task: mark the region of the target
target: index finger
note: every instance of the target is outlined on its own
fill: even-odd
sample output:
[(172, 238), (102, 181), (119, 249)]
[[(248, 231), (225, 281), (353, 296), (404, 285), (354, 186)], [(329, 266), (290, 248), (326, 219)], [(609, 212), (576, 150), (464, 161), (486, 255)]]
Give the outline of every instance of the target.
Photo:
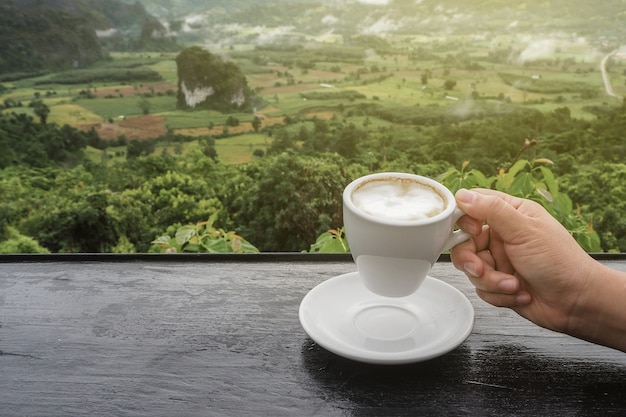
[(458, 207), (468, 215), (473, 218), (480, 221), (486, 222), (506, 240), (513, 238), (520, 228), (520, 224), (528, 221), (528, 216), (518, 209), (525, 204), (533, 204), (532, 202), (493, 190), (481, 189), (476, 189), (470, 190), (462, 189), (456, 192), (456, 199)]

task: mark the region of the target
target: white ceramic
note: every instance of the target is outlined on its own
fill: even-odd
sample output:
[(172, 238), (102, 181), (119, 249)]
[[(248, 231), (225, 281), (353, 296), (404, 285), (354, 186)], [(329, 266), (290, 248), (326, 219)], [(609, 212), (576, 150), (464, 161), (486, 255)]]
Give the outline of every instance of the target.
[[(464, 214), (457, 206), (453, 194), (443, 185), (432, 179), (412, 174), (388, 172), (369, 175), (356, 179), (345, 188), (343, 194), (343, 217), (345, 230), (351, 253), (366, 287), (377, 294), (390, 297), (401, 297), (409, 295), (417, 290), (442, 252), (468, 239), (470, 235), (460, 230), (454, 231), (455, 222)], [(445, 202), (445, 207), (442, 212), (432, 217), (420, 220), (395, 220), (371, 215), (356, 207), (352, 200), (352, 192), (366, 182), (387, 178), (407, 178), (416, 180), (433, 188)]]
[(300, 322), (308, 335), (321, 346), (334, 353), (353, 360), (376, 364), (404, 364), (427, 360), (444, 354), (458, 347), (472, 331), (474, 320), (474, 310), (468, 299), (459, 291), (447, 283), (428, 276), (419, 290), (407, 297), (395, 298), (380, 297), (365, 288), (357, 271), (326, 280), (314, 288), (302, 300), (299, 311)]

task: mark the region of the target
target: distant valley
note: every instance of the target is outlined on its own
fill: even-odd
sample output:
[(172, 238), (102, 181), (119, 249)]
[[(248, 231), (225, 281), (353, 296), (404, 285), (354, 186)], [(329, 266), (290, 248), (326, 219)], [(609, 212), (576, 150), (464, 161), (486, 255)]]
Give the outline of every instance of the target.
[[(11, 0), (0, 3), (0, 149), (0, 187), (9, 197), (0, 202), (0, 241), (3, 223), (15, 228), (9, 235), (33, 237), (48, 251), (124, 252), (153, 250), (152, 240), (176, 227), (216, 218), (220, 228), (236, 231), (262, 251), (298, 251), (308, 248), (322, 234), (341, 227), (340, 192), (355, 175), (383, 170), (418, 172), (447, 182), (447, 187), (502, 187), (513, 194), (531, 197), (551, 207), (586, 250), (626, 251), (626, 199), (622, 185), (625, 171), (626, 31), (623, 1), (480, 1), (424, 0), (284, 1), (64, 0)], [(546, 188), (555, 193), (560, 190), (557, 200), (545, 197)]]
[(585, 0), (564, 0), (515, 2), (495, 0), (468, 3), (451, 0), (334, 0), (306, 1), (282, 0), (260, 1), (241, 0), (201, 2), (189, 0), (9, 0), (0, 4), (0, 73), (27, 71), (44, 71), (88, 66), (106, 57), (106, 51), (174, 51), (191, 44), (205, 45), (210, 48), (249, 44), (262, 45), (276, 43), (315, 44), (348, 44), (354, 36), (378, 36), (382, 37), (417, 36), (443, 39), (457, 35), (469, 35), (481, 39), (505, 35), (518, 36), (516, 48), (522, 53), (523, 44), (545, 39), (544, 47), (559, 48), (549, 43), (560, 39), (575, 38), (601, 49), (623, 44), (626, 37), (626, 8), (621, 0), (609, 0), (593, 4)]

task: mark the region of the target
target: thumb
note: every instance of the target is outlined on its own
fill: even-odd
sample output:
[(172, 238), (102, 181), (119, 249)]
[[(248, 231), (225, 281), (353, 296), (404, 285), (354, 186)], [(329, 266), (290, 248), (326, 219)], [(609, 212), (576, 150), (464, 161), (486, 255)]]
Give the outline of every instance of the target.
[(471, 190), (461, 189), (455, 195), (458, 207), (469, 216), (482, 222), (486, 222), (503, 237), (519, 229), (521, 223), (526, 221), (527, 216), (518, 210), (524, 200), (498, 191), (483, 189), (475, 189)]

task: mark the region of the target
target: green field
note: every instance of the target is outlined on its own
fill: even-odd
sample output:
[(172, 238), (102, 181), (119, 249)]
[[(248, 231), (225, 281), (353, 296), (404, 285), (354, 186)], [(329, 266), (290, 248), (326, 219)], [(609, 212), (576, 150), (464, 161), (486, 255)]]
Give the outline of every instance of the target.
[[(279, 119), (287, 115), (301, 118), (334, 116), (372, 131), (389, 126), (389, 122), (361, 114), (359, 107), (370, 106), (407, 115), (413, 113), (457, 111), (460, 104), (467, 107), (499, 100), (548, 112), (567, 105), (573, 116), (582, 119), (594, 117), (587, 109), (591, 106), (618, 106), (620, 101), (606, 95), (599, 69), (600, 54), (588, 45), (574, 42), (563, 42), (551, 59), (522, 64), (518, 62), (495, 62), (488, 57), (496, 45), (510, 45), (516, 40), (508, 34), (482, 38), (463, 35), (445, 37), (420, 35), (387, 37), (387, 41), (397, 49), (382, 55), (364, 50), (364, 58), (360, 64), (347, 60), (327, 60), (323, 48), (307, 50), (304, 57), (315, 62), (314, 67), (306, 70), (285, 64), (281, 61), (291, 59), (291, 52), (272, 51), (270, 60), (255, 60), (257, 53), (241, 32), (242, 43), (216, 53), (231, 54), (247, 75), (249, 86), (257, 91), (259, 103), (264, 103), (257, 111), (264, 117)], [(133, 119), (147, 114), (161, 117), (162, 129), (188, 135), (201, 135), (222, 133), (228, 117), (236, 117), (243, 125), (226, 129), (237, 136), (218, 140), (216, 146), (221, 159), (229, 164), (249, 161), (256, 149), (266, 151), (272, 139), (265, 134), (254, 134), (249, 124), (255, 115), (241, 113), (227, 114), (204, 110), (181, 110), (176, 107), (177, 72), (174, 54), (150, 53), (111, 53), (111, 59), (81, 73), (81, 77), (111, 71), (148, 70), (160, 74), (161, 81), (135, 81), (127, 83), (103, 82), (69, 85), (60, 85), (55, 81), (71, 78), (71, 74), (53, 74), (6, 83), (0, 101), (20, 102), (21, 106), (2, 110), (33, 114), (27, 103), (38, 97), (50, 107), (49, 121), (79, 127)], [(617, 94), (626, 94), (626, 62), (617, 60), (611, 64), (610, 78)], [(414, 59), (409, 52), (418, 49), (428, 52), (427, 59)], [(525, 88), (512, 81), (516, 78), (520, 80), (532, 80), (536, 88)], [(365, 97), (347, 100), (340, 95), (348, 92), (360, 93)], [(332, 38), (333, 49), (337, 47), (340, 37)], [(313, 92), (319, 94), (310, 100), (303, 96)], [(311, 42), (330, 42), (329, 39), (310, 39)], [(192, 145), (185, 144), (182, 151)]]
[[(271, 139), (267, 135), (250, 133), (217, 140), (216, 139), (215, 146), (220, 161), (229, 164), (235, 164), (249, 162), (255, 158), (254, 151), (262, 150), (264, 154), (271, 143)], [(108, 147), (105, 151), (88, 146), (85, 151), (87, 158), (96, 163), (108, 162), (106, 163), (123, 162), (126, 158), (126, 147), (122, 146)], [(155, 154), (161, 154), (164, 152), (175, 154), (181, 152), (187, 152), (198, 148), (198, 142), (188, 142), (174, 145), (167, 145), (163, 144), (156, 147)]]
[(256, 150), (261, 150), (265, 152), (271, 143), (271, 139), (262, 134), (244, 134), (244, 135), (217, 140), (215, 146), (219, 157), (222, 162), (229, 163), (237, 163), (248, 162), (254, 158), (253, 152)]

